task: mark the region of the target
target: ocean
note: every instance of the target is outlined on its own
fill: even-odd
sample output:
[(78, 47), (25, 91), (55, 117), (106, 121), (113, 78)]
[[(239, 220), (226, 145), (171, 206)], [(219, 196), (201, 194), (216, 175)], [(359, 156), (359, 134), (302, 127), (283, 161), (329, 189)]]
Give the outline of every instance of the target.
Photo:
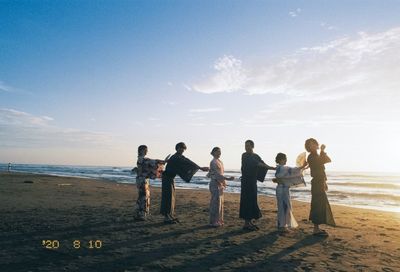
[[(328, 196), (330, 203), (361, 208), (366, 208), (378, 210), (400, 212), (400, 174), (376, 173), (334, 172), (327, 172), (329, 189)], [(131, 174), (131, 167), (83, 166), (46, 165), (24, 164), (12, 164), (11, 170), (17, 172), (21, 172), (85, 178), (93, 178), (105, 180), (112, 182), (134, 184), (135, 182), (135, 176)], [(204, 172), (199, 171), (193, 178), (189, 184), (177, 177), (175, 187), (190, 189), (208, 189), (209, 180)], [(296, 187), (291, 189), (292, 199), (301, 201), (310, 202), (311, 194), (310, 190), (311, 188), (309, 172), (305, 172), (306, 187)], [(274, 176), (274, 171), (269, 171), (265, 181), (258, 183), (258, 190), (259, 194), (275, 197), (275, 189), (276, 185), (271, 181)], [(226, 176), (235, 176), (235, 181), (227, 181), (227, 188), (225, 192), (240, 193), (240, 171), (225, 171)], [(157, 187), (161, 186), (161, 180), (152, 180), (151, 185)], [(0, 164), (0, 171), (7, 171), (7, 164)]]

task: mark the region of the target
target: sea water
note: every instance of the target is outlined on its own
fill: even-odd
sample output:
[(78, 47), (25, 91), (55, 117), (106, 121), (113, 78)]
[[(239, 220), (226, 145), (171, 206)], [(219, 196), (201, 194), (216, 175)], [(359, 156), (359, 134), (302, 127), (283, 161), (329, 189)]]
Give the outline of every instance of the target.
[[(329, 189), (327, 193), (330, 203), (350, 206), (362, 208), (367, 208), (379, 210), (400, 212), (400, 174), (376, 173), (334, 172), (327, 172)], [(21, 172), (62, 176), (102, 179), (112, 182), (134, 184), (135, 182), (135, 175), (131, 174), (131, 167), (93, 166), (74, 166), (52, 165), (18, 164), (13, 164), (11, 170), (17, 172)], [(204, 172), (199, 171), (193, 178), (191, 182), (187, 183), (178, 177), (175, 180), (176, 187), (190, 189), (208, 189), (209, 180)], [(301, 201), (310, 202), (311, 196), (311, 188), (309, 172), (305, 172), (306, 187), (297, 187), (291, 189), (292, 199)], [(264, 182), (258, 182), (258, 190), (259, 194), (275, 197), (275, 192), (276, 184), (271, 181), (274, 176), (274, 171), (269, 171)], [(225, 176), (235, 176), (235, 181), (227, 181), (227, 186), (225, 192), (240, 193), (240, 171), (230, 170), (232, 171), (225, 171)], [(161, 181), (156, 179), (151, 181), (151, 185), (157, 187), (161, 187)], [(7, 171), (8, 164), (0, 164), (0, 171)]]

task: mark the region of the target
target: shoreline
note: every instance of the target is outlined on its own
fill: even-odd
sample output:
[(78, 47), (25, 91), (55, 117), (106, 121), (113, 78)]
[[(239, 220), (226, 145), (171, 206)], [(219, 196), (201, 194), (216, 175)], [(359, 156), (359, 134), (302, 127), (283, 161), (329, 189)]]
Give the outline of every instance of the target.
[[(326, 238), (312, 236), (312, 223), (308, 221), (309, 204), (293, 200), (293, 213), (300, 227), (287, 236), (280, 236), (276, 229), (276, 206), (274, 198), (260, 195), (258, 200), (263, 216), (258, 222), (259, 231), (247, 232), (242, 230), (243, 221), (238, 218), (239, 194), (225, 193), (225, 227), (217, 229), (208, 228), (208, 210), (210, 195), (206, 190), (177, 190), (176, 213), (182, 223), (174, 225), (164, 225), (159, 214), (160, 188), (151, 187), (151, 214), (146, 222), (138, 222), (133, 220), (135, 202), (137, 197), (136, 187), (131, 184), (112, 183), (107, 181), (43, 175), (33, 175), (17, 173), (0, 173), (0, 214), (3, 219), (0, 223), (0, 242), (3, 246), (0, 250), (0, 266), (3, 271), (238, 271), (400, 271), (400, 234), (399, 230), (400, 216), (395, 213), (361, 209), (332, 205), (337, 227), (322, 226), (331, 234)], [(47, 248), (42, 245), (43, 241), (58, 241), (59, 248)], [(92, 245), (98, 240), (103, 245), (98, 249)], [(80, 249), (74, 248), (73, 241), (79, 241)]]
[[(103, 181), (113, 183), (132, 185), (135, 185), (135, 183), (129, 182), (123, 182), (115, 180), (104, 178), (99, 178), (79, 176), (64, 175), (52, 174), (45, 174), (32, 172), (16, 171), (11, 171), (11, 173), (25, 174), (30, 175), (44, 175), (42, 176), (73, 178), (89, 180)], [(374, 206), (353, 205), (331, 202), (330, 200), (330, 205), (332, 206), (334, 205), (352, 208), (367, 210), (393, 213), (400, 214), (400, 208), (392, 208), (394, 209), (384, 207)], [(209, 191), (205, 188), (193, 188), (181, 187), (176, 182), (176, 189), (191, 190), (200, 190)], [(264, 196), (268, 197), (275, 198), (275, 195), (259, 192), (258, 196)], [(310, 203), (310, 200), (300, 199), (293, 199), (292, 197), (292, 201), (296, 201), (304, 203)], [(150, 184), (152, 188), (161, 188), (161, 185), (155, 185), (151, 182)], [(240, 192), (223, 192), (226, 194), (240, 194)], [(9, 173), (6, 171), (0, 171), (0, 175)], [(158, 182), (162, 182), (159, 179)], [(329, 196), (328, 199), (329, 201)]]

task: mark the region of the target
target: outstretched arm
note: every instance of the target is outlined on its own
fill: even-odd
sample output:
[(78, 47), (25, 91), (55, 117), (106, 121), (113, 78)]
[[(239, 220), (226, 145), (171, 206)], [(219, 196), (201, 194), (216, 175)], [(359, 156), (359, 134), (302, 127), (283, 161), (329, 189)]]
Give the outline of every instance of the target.
[(296, 177), (301, 177), (302, 175), (302, 168), (294, 167), (290, 167), (284, 166), (286, 167), (279, 167), (275, 174), (275, 177), (279, 179), (288, 179)]

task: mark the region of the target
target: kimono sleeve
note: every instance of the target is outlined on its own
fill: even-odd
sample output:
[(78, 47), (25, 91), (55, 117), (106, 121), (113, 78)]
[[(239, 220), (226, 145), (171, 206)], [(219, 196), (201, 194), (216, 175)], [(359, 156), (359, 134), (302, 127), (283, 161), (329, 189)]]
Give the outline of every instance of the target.
[(190, 181), (194, 175), (200, 168), (198, 165), (187, 158), (186, 158), (182, 156), (179, 161), (179, 163), (177, 167), (177, 174), (186, 182), (190, 182)]
[(257, 154), (257, 161), (256, 159), (257, 167), (257, 180), (261, 182), (264, 182), (266, 176), (268, 171), (268, 169), (264, 167), (258, 165), (260, 162), (265, 164), (265, 163)]
[(289, 178), (298, 177), (302, 176), (301, 169), (297, 167), (277, 167), (276, 174), (275, 172), (275, 177), (280, 179), (285, 178)]

